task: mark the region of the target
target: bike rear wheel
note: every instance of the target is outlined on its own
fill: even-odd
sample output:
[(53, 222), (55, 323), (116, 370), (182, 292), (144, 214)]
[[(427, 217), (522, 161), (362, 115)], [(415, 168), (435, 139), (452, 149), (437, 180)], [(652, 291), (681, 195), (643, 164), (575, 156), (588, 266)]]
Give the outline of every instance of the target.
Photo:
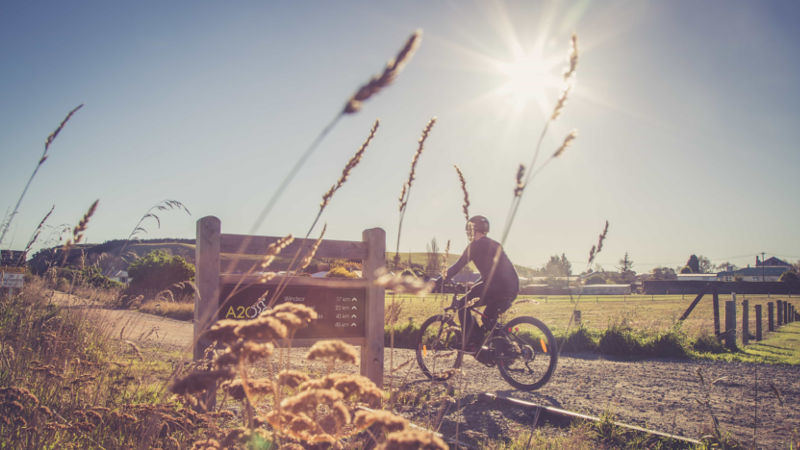
[(421, 325), (417, 341), (416, 358), (420, 368), (427, 377), (439, 381), (448, 379), (453, 376), (454, 370), (460, 367), (464, 355), (460, 350), (462, 343), (462, 336), (460, 327), (451, 317), (444, 315), (437, 315), (429, 318)]
[(545, 324), (536, 318), (524, 316), (513, 319), (505, 325), (503, 329), (496, 332), (498, 337), (492, 339), (495, 344), (495, 361), (502, 377), (510, 384), (518, 389), (528, 391), (539, 388), (549, 381), (557, 366), (558, 348), (554, 337)]

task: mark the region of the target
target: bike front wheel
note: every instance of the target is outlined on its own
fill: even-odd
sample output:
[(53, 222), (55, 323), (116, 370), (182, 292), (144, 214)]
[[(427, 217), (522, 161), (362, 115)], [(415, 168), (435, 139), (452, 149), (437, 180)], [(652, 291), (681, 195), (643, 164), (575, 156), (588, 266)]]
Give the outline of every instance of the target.
[(438, 315), (429, 318), (421, 325), (417, 342), (416, 358), (420, 368), (427, 377), (439, 381), (448, 379), (454, 375), (456, 369), (461, 366), (463, 355), (461, 351), (462, 337), (460, 326), (451, 317), (444, 315)]
[(495, 349), (495, 359), (501, 375), (507, 382), (516, 388), (527, 391), (538, 389), (549, 381), (556, 368), (558, 356), (558, 348), (555, 338), (545, 324), (536, 318), (522, 316), (509, 321), (497, 334), (498, 337), (492, 339)]

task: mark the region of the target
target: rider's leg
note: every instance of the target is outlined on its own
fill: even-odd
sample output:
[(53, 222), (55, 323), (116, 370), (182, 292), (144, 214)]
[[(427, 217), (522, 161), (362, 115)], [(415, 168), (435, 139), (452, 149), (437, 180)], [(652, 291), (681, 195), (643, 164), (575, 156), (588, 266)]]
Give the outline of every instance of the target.
[[(465, 308), (459, 309), (459, 318), (464, 326), (466, 342), (469, 343), (479, 343), (482, 337), (478, 326), (471, 314)], [(472, 287), (462, 298), (463, 304), (465, 305), (474, 299), (480, 296), (483, 292), (483, 283), (479, 282)]]
[(504, 312), (509, 309), (515, 297), (499, 297), (487, 296), (486, 305), (483, 312), (485, 316), (484, 320), (483, 329), (485, 335), (492, 331), (494, 328), (500, 315)]

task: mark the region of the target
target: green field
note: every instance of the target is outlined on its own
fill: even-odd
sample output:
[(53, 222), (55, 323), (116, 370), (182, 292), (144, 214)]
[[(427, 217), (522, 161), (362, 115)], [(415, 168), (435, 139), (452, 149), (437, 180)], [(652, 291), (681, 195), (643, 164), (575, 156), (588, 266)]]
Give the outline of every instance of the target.
[[(635, 329), (657, 332), (671, 329), (694, 299), (693, 295), (674, 295), (584, 296), (580, 297), (558, 296), (519, 296), (505, 316), (530, 315), (541, 319), (556, 333), (566, 330), (574, 309), (581, 312), (582, 322), (585, 328), (603, 330), (612, 325), (628, 325)], [(450, 303), (451, 294), (430, 294), (424, 297), (386, 294), (387, 308), (393, 301), (402, 305), (399, 323), (411, 320), (418, 324), (431, 315), (435, 314)], [(714, 333), (712, 295), (705, 295), (682, 325), (682, 330), (692, 337)], [(764, 333), (767, 333), (767, 303), (780, 299), (789, 301), (800, 307), (800, 296), (774, 296), (758, 295), (746, 296), (738, 295), (737, 300), (737, 329), (741, 335), (742, 317), (741, 300), (747, 299), (749, 303), (750, 334), (755, 335), (756, 328), (755, 305), (762, 305), (763, 316), (762, 320)], [(720, 320), (723, 331), (725, 322), (724, 303), (731, 296), (720, 296)]]

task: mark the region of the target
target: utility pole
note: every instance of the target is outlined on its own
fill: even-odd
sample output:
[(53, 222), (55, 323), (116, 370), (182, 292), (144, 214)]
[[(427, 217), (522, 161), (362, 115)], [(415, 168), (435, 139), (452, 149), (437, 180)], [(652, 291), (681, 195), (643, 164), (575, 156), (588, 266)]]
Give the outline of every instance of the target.
[(762, 257), (761, 259), (762, 271), (762, 282), (766, 281), (765, 280), (765, 272), (764, 265), (765, 252), (762, 251), (761, 253)]

